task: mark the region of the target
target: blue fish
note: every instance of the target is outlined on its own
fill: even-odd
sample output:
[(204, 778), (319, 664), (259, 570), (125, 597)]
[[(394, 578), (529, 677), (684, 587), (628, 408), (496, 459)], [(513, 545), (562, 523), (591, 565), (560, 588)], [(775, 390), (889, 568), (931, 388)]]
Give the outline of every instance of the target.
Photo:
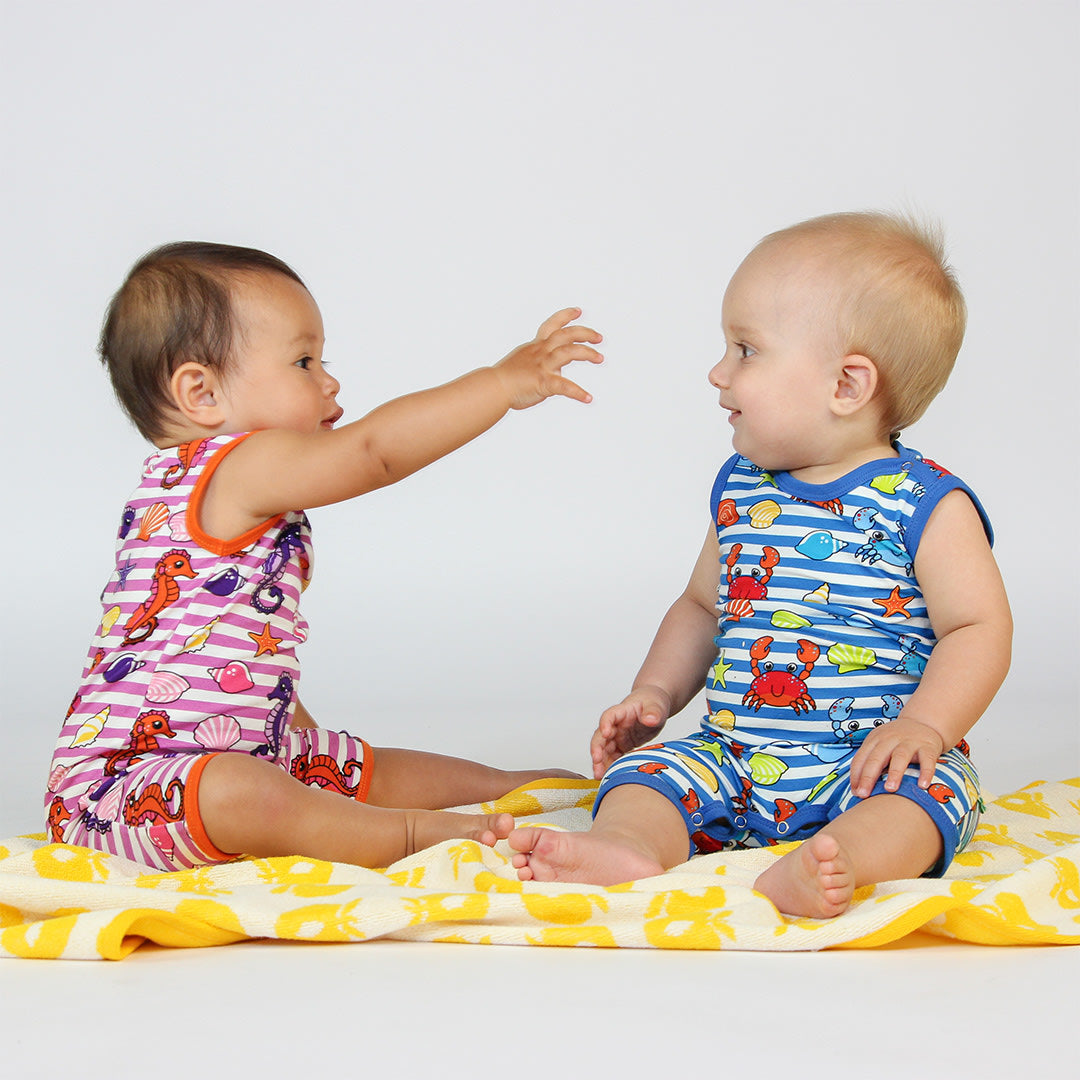
[(848, 546), (847, 542), (838, 539), (829, 532), (823, 530), (807, 534), (796, 546), (796, 550), (808, 558), (818, 561), (827, 560), (839, 551)]

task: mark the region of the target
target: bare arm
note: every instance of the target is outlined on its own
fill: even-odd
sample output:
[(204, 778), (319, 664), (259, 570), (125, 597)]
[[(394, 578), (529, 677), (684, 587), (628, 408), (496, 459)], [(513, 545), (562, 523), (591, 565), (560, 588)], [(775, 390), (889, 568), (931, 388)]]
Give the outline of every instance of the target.
[(859, 797), (867, 796), (883, 770), (888, 767), (887, 790), (895, 790), (906, 767), (916, 760), (920, 766), (920, 786), (929, 786), (937, 758), (963, 738), (986, 709), (1004, 678), (1011, 658), (1012, 619), (1004, 586), (975, 507), (964, 493), (956, 490), (945, 497), (931, 515), (918, 550), (915, 568), (937, 640), (919, 685), (895, 720), (869, 733), (852, 764), (852, 787)]
[(598, 779), (614, 760), (657, 735), (668, 718), (682, 710), (702, 687), (709, 666), (715, 656), (714, 642), (717, 624), (716, 600), (720, 574), (719, 547), (715, 529), (710, 523), (709, 531), (687, 586), (665, 615), (629, 695), (621, 702), (604, 711), (592, 739), (591, 750), (595, 774)]
[(307, 434), (288, 430), (265, 430), (251, 436), (224, 460), (208, 489), (203, 518), (221, 523), (210, 531), (227, 536), (236, 535), (278, 513), (316, 507), (345, 500), (400, 480), (467, 443), (499, 421), (511, 409), (524, 409), (557, 394), (587, 403), (592, 397), (560, 372), (565, 365), (578, 359), (598, 363), (604, 358), (586, 342), (599, 343), (601, 336), (589, 328), (565, 325), (581, 311), (567, 308), (544, 322), (536, 338), (514, 350), (494, 367), (482, 368), (442, 386), (404, 396), (379, 407), (361, 419), (338, 429)]

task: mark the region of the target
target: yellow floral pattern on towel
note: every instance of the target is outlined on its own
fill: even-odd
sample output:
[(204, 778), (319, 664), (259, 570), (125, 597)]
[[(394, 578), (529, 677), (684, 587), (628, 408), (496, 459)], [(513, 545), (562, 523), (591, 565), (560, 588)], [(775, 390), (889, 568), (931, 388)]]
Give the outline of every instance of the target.
[[(874, 947), (894, 942), (917, 930), (947, 939), (987, 944), (1080, 944), (1080, 778), (1056, 783), (1037, 782), (990, 802), (975, 838), (943, 878), (894, 881), (860, 889), (850, 910), (835, 920), (785, 918), (751, 886), (762, 869), (790, 846), (698, 857), (657, 877), (613, 887), (518, 881), (504, 843), (492, 850), (470, 841), (449, 841), (378, 871), (298, 857), (257, 859), (175, 873), (156, 873), (116, 856), (26, 836), (0, 843), (0, 956), (81, 959), (121, 959), (145, 941), (173, 947), (204, 947), (257, 938), (358, 943), (378, 938), (486, 944), (787, 951)], [(524, 822), (570, 829), (587, 829), (595, 783), (553, 780), (527, 785), (484, 809), (510, 812)]]

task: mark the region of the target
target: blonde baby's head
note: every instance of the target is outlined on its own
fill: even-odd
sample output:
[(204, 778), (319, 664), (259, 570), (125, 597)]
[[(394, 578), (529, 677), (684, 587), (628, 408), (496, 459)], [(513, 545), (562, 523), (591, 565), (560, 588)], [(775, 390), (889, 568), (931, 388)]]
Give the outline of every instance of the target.
[(812, 219), (766, 236), (746, 260), (796, 259), (804, 276), (815, 283), (809, 293), (817, 307), (816, 318), (840, 355), (855, 354), (871, 359), (878, 373), (877, 404), (884, 433), (894, 437), (919, 418), (946, 383), (962, 342), (966, 323), (966, 306), (954, 273), (946, 261), (941, 228), (905, 216), (878, 212), (837, 213)]
[(140, 433), (154, 443), (163, 437), (176, 413), (169, 384), (176, 369), (191, 361), (224, 376), (234, 359), (241, 329), (235, 308), (238, 284), (267, 275), (282, 275), (304, 287), (298, 275), (279, 258), (256, 249), (202, 242), (181, 242), (165, 245), (148, 253), (137, 262), (108, 306), (99, 344), (100, 358), (108, 370), (117, 399)]

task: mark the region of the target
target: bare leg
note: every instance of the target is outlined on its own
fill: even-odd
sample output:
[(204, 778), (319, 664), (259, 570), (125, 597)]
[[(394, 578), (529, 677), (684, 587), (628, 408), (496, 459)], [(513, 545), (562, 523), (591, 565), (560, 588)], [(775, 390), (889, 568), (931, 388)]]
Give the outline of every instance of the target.
[(221, 851), (261, 856), (300, 855), (379, 868), (431, 845), (453, 838), (473, 839), (489, 846), (508, 835), (514, 824), (510, 814), (486, 815), (456, 814), (426, 809), (391, 809), (359, 803), (335, 793), (303, 785), (279, 767), (243, 754), (223, 753), (208, 761), (199, 784), (199, 811), (208, 837)]
[(521, 880), (583, 882), (610, 885), (656, 875), (688, 858), (687, 830), (682, 815), (668, 799), (653, 789), (637, 784), (625, 784), (611, 790), (603, 799), (590, 831), (583, 833), (564, 833), (538, 828), (518, 828), (508, 838), (509, 845), (519, 853), (512, 860)]
[(510, 771), (497, 769), (473, 761), (414, 750), (390, 748), (373, 748), (374, 768), (367, 802), (376, 807), (417, 808), (435, 809), (491, 801), (526, 783), (547, 778), (584, 779), (578, 774), (558, 769)]
[(768, 897), (782, 913), (828, 919), (849, 908), (855, 888), (882, 881), (920, 876), (936, 862), (943, 850), (941, 835), (929, 815), (913, 801), (898, 795), (877, 795), (856, 804), (794, 850), (784, 856), (758, 877), (754, 888)]

